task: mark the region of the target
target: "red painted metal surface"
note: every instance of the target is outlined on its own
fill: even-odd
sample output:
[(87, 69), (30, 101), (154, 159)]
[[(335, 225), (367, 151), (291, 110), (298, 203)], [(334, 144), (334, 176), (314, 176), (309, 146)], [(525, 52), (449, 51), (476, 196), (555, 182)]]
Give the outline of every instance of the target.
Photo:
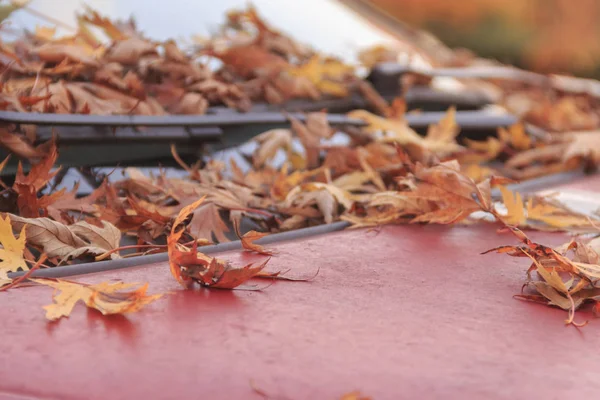
[[(516, 242), (510, 234), (497, 234), (493, 225), (462, 227), (416, 226), (383, 227), (380, 231), (353, 230), (272, 246), (277, 252), (270, 263), (272, 269), (289, 270), (292, 275), (312, 275), (320, 267), (319, 275), (310, 282), (277, 282), (262, 291), (183, 291), (170, 276), (167, 264), (163, 264), (81, 277), (91, 283), (112, 279), (150, 282), (151, 291), (173, 293), (138, 313), (127, 316), (102, 317), (99, 313), (78, 305), (69, 319), (48, 324), (41, 306), (51, 301), (51, 289), (40, 287), (19, 288), (1, 294), (0, 321), (0, 399), (35, 398), (52, 399), (261, 399), (252, 389), (252, 383), (274, 399), (337, 399), (344, 393), (358, 389), (376, 399), (457, 398), (520, 399), (595, 397), (600, 390), (599, 372), (600, 319), (583, 329), (562, 326), (566, 312), (512, 299), (521, 288), (528, 262), (503, 255), (479, 255), (493, 246)], [(565, 235), (532, 232), (531, 237), (552, 245), (565, 242)], [(238, 265), (263, 258), (238, 252), (221, 254)], [(594, 318), (582, 311), (578, 319)]]

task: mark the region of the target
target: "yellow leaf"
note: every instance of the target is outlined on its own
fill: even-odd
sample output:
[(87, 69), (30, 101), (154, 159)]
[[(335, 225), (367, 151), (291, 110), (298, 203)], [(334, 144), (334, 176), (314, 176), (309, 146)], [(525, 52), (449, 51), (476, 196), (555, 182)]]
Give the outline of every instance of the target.
[(341, 97), (348, 95), (348, 90), (342, 82), (347, 76), (353, 74), (353, 68), (337, 60), (325, 60), (318, 56), (314, 56), (306, 63), (298, 67), (291, 68), (288, 72), (293, 76), (307, 78), (321, 93)]
[(467, 176), (472, 179), (476, 182), (480, 182), (492, 176), (494, 172), (491, 168), (478, 164), (469, 164), (467, 165), (461, 166), (462, 172)]
[(536, 198), (528, 201), (526, 205), (527, 219), (541, 221), (553, 227), (558, 228), (577, 227), (590, 226), (590, 220), (587, 216), (574, 213), (566, 209), (547, 203), (541, 198)]
[(468, 152), (461, 154), (459, 160), (461, 164), (466, 163), (479, 163), (496, 159), (505, 146), (503, 142), (494, 137), (489, 136), (486, 141), (478, 141), (465, 138), (464, 141), (467, 146), (470, 150), (474, 150), (474, 152)]
[(514, 148), (518, 150), (528, 150), (531, 146), (532, 142), (530, 136), (526, 132), (523, 123), (518, 123), (511, 126), (507, 129), (500, 127), (498, 130), (498, 135), (502, 142), (511, 144), (510, 145)]
[(25, 270), (29, 269), (24, 259), (23, 254), (25, 249), (26, 237), (26, 229), (25, 225), (21, 230), (18, 238), (15, 238), (10, 221), (10, 218), (7, 214), (4, 218), (0, 216), (0, 243), (2, 247), (0, 250), (0, 274), (0, 280), (8, 279), (7, 273), (16, 271), (20, 269)]
[(364, 120), (368, 125), (365, 130), (373, 134), (382, 131), (387, 134), (380, 141), (397, 143), (403, 145), (413, 145), (423, 149), (429, 150), (440, 156), (460, 151), (464, 148), (455, 142), (455, 136), (457, 132), (453, 127), (453, 112), (451, 108), (445, 117), (433, 128), (432, 127), (427, 138), (423, 138), (410, 127), (404, 119), (388, 118), (380, 117), (364, 110), (355, 110), (348, 113), (347, 117)]
[(36, 26), (34, 33), (35, 37), (42, 40), (47, 41), (51, 41), (54, 37), (56, 33), (56, 27), (44, 27)]
[(450, 107), (442, 119), (437, 123), (429, 126), (425, 140), (429, 142), (451, 143), (454, 142), (460, 130), (459, 126), (456, 122), (456, 111), (455, 107)]
[(414, 144), (424, 146), (424, 139), (420, 136), (412, 129), (408, 125), (404, 119), (388, 118), (380, 117), (365, 110), (353, 110), (346, 115), (350, 118), (360, 119), (366, 122), (368, 125), (365, 129), (366, 132), (374, 133), (381, 131), (391, 134), (388, 141), (393, 141), (402, 144)]
[(523, 224), (526, 220), (523, 201), (520, 193), (514, 193), (507, 189), (506, 187), (500, 186), (499, 189), (501, 191), (502, 197), (503, 202), (507, 209), (507, 213), (504, 218), (504, 222), (509, 225), (519, 226)]
[[(146, 294), (148, 283), (141, 285), (134, 283), (115, 282), (117, 283), (104, 282), (94, 285), (88, 285), (75, 282), (56, 279), (40, 279), (30, 279), (37, 283), (52, 287), (56, 290), (53, 296), (54, 303), (43, 307), (46, 311), (46, 319), (53, 320), (69, 316), (78, 301), (84, 302), (87, 307), (96, 309), (105, 315), (130, 313), (138, 311), (146, 305), (160, 298), (163, 294), (150, 295)], [(140, 287), (134, 290), (128, 290), (136, 286)]]
[(568, 289), (564, 282), (554, 268), (546, 268), (539, 262), (527, 252), (523, 251), (524, 254), (532, 260), (535, 265), (537, 269), (536, 270), (542, 279), (552, 287), (565, 295), (569, 293)]

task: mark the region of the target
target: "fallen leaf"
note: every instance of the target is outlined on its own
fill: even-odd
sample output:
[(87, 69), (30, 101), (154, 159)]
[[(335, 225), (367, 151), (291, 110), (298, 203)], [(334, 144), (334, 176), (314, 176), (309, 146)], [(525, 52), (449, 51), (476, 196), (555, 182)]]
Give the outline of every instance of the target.
[(271, 255), (274, 253), (271, 251), (266, 249), (262, 246), (253, 242), (257, 240), (269, 235), (269, 233), (263, 232), (259, 232), (252, 230), (249, 231), (243, 235), (240, 234), (238, 223), (234, 223), (236, 233), (240, 239), (243, 248), (249, 251), (252, 251), (264, 255)]
[(284, 129), (274, 129), (262, 133), (253, 139), (258, 145), (257, 149), (253, 155), (253, 164), (255, 168), (259, 168), (265, 165), (269, 161), (273, 159), (280, 148), (287, 152), (291, 147), (292, 139), (292, 134), (290, 130)]
[(524, 125), (522, 123), (518, 123), (510, 126), (506, 129), (502, 127), (498, 128), (498, 135), (502, 142), (510, 144), (514, 148), (521, 151), (530, 149), (532, 145), (532, 141), (530, 136), (526, 133)]
[(337, 60), (326, 60), (319, 57), (315, 56), (303, 65), (296, 67), (291, 67), (286, 71), (293, 76), (307, 78), (321, 93), (341, 97), (348, 95), (348, 90), (343, 82), (346, 77), (353, 74), (353, 68)]
[[(104, 315), (121, 314), (136, 312), (147, 305), (162, 297), (163, 294), (147, 295), (148, 284), (126, 283), (119, 282), (113, 283), (107, 282), (91, 285), (76, 282), (57, 279), (37, 278), (30, 281), (55, 288), (53, 296), (54, 303), (43, 307), (46, 311), (46, 318), (52, 321), (69, 316), (77, 302), (82, 301), (87, 307), (96, 309)], [(134, 286), (138, 289), (131, 290)]]
[(192, 214), (192, 218), (189, 225), (189, 231), (192, 236), (196, 238), (204, 238), (210, 241), (213, 241), (213, 235), (219, 243), (228, 242), (229, 240), (226, 234), (229, 230), (228, 226), (221, 218), (218, 206), (211, 202), (201, 204)]
[[(48, 218), (24, 218), (11, 214), (7, 214), (12, 224), (13, 228), (18, 230), (26, 227), (28, 232), (27, 243), (38, 248), (50, 258), (56, 257), (64, 261), (70, 258), (76, 258), (86, 254), (95, 255), (100, 255), (106, 252), (115, 239), (116, 235), (116, 228), (105, 221), (103, 229), (92, 230), (91, 225), (85, 222), (79, 222), (75, 225), (69, 226), (63, 224), (52, 220)], [(119, 254), (113, 253), (111, 257), (116, 258)], [(79, 232), (81, 236), (75, 233)]]
[(172, 274), (182, 286), (189, 288), (194, 281), (203, 286), (216, 288), (229, 289), (236, 288), (255, 276), (266, 267), (268, 260), (256, 266), (250, 264), (240, 268), (234, 268), (227, 262), (206, 255), (197, 251), (197, 244), (196, 240), (190, 249), (186, 248), (178, 243), (186, 228), (175, 230), (205, 199), (202, 198), (182, 209), (175, 220), (170, 234), (167, 239), (168, 245), (169, 264)]
[(504, 187), (500, 187), (499, 189), (502, 195), (502, 202), (507, 209), (507, 213), (504, 220), (506, 224), (517, 226), (522, 226), (525, 222), (527, 218), (526, 217), (524, 209), (524, 204), (520, 193), (514, 193)]
[(24, 258), (24, 253), (26, 241), (26, 229), (24, 225), (21, 229), (18, 238), (13, 235), (13, 229), (11, 225), (10, 216), (0, 217), (0, 244), (3, 246), (0, 249), (0, 281), (8, 282), (8, 277), (7, 273), (22, 270), (30, 270)]

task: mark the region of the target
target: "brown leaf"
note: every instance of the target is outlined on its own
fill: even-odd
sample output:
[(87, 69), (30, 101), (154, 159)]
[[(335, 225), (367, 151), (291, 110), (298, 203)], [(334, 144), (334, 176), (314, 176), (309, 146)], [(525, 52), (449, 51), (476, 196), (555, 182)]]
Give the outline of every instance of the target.
[(114, 43), (112, 47), (107, 50), (106, 59), (111, 62), (116, 62), (125, 65), (136, 65), (142, 56), (156, 55), (156, 45), (146, 40), (138, 38), (127, 38), (129, 39), (120, 40)]
[[(100, 255), (106, 252), (107, 248), (102, 248), (109, 243), (114, 243), (115, 228), (107, 222), (104, 222), (104, 228), (94, 233), (86, 222), (79, 222), (73, 226), (68, 226), (52, 220), (48, 218), (24, 218), (11, 214), (6, 214), (10, 217), (13, 228), (17, 230), (27, 227), (28, 236), (27, 243), (38, 248), (50, 258), (58, 258), (62, 260), (79, 257), (85, 254)], [(72, 230), (74, 226), (81, 226), (81, 228), (74, 228), (85, 234), (80, 237)], [(100, 239), (104, 233), (108, 237)], [(115, 252), (112, 257), (119, 257)]]
[(102, 227), (95, 226), (84, 221), (79, 221), (68, 228), (76, 235), (88, 242), (89, 246), (103, 249), (107, 251), (120, 247), (121, 234), (120, 230), (113, 225), (106, 221), (101, 221)]
[(244, 78), (250, 78), (263, 75), (268, 75), (278, 71), (282, 71), (288, 68), (288, 64), (286, 60), (279, 56), (269, 52), (257, 45), (249, 44), (251, 45), (238, 46), (230, 48), (223, 52), (213, 54), (217, 57), (228, 67), (232, 69), (236, 74)]
[(213, 235), (219, 243), (230, 241), (225, 234), (230, 231), (228, 227), (222, 219), (219, 212), (219, 208), (212, 201), (199, 206), (192, 214), (192, 218), (189, 225), (189, 231), (192, 236), (196, 238), (205, 238), (212, 242)]
[(14, 133), (9, 132), (6, 127), (0, 127), (0, 144), (11, 152), (20, 157), (30, 160), (37, 159), (45, 155), (45, 146), (43, 147), (39, 146), (35, 147), (27, 141), (24, 137)]
[(170, 108), (171, 112), (179, 114), (204, 114), (208, 106), (208, 101), (201, 95), (197, 93), (186, 93), (175, 105)]
[(86, 53), (82, 47), (60, 44), (50, 43), (46, 43), (33, 50), (43, 62), (44, 61), (54, 63), (59, 63), (65, 60), (68, 60), (76, 63), (80, 63), (87, 66), (95, 67), (99, 66), (98, 61), (92, 56)]
[(39, 162), (32, 165), (30, 170), (27, 175), (24, 174), (22, 164), (19, 162), (17, 173), (15, 179), (15, 183), (24, 186), (31, 186), (36, 193), (43, 188), (58, 172), (58, 169), (53, 172), (51, 172), (58, 156), (57, 149), (53, 141), (47, 153)]

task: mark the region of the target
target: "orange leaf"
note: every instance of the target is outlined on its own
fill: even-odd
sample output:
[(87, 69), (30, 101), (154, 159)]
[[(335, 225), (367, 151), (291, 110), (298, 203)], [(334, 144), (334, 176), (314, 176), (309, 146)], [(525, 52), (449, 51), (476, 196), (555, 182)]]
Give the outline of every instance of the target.
[(269, 235), (269, 233), (263, 232), (259, 232), (252, 230), (248, 232), (242, 236), (239, 230), (239, 226), (237, 222), (234, 222), (235, 231), (241, 241), (243, 248), (247, 250), (256, 252), (263, 255), (273, 255), (272, 251), (266, 249), (262, 246), (258, 244), (254, 243), (254, 241), (262, 238)]
[[(191, 204), (181, 209), (172, 226), (170, 234), (167, 239), (169, 261), (171, 273), (177, 280), (181, 284), (185, 286), (186, 278), (181, 276), (181, 267), (176, 261), (179, 257), (180, 250), (178, 248), (178, 243), (185, 230), (185, 228), (176, 231), (176, 228), (204, 201), (205, 197), (204, 195), (202, 198)], [(189, 284), (189, 279), (187, 279), (187, 280)]]

